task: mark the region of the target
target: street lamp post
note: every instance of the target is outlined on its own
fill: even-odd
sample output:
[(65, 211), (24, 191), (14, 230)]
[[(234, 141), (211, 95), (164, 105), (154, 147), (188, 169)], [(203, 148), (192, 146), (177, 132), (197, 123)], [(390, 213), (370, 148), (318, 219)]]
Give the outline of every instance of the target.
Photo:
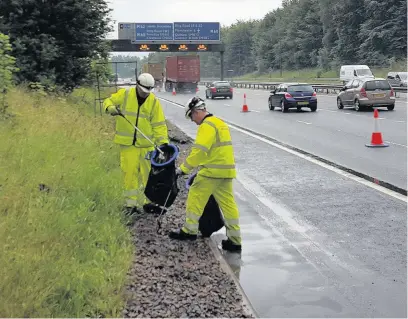
[(228, 73), (231, 73), (230, 79), (231, 77), (231, 82), (233, 82), (233, 74), (234, 70), (227, 70)]

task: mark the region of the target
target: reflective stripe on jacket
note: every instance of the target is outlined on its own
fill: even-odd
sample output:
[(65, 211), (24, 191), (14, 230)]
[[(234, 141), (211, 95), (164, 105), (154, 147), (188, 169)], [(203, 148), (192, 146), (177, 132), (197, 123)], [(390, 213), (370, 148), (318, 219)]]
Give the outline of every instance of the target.
[(209, 114), (199, 126), (195, 142), (189, 155), (181, 166), (182, 171), (187, 174), (193, 169), (197, 167), (199, 170), (198, 175), (214, 178), (235, 178), (236, 174), (234, 154), (229, 127), (220, 119)]
[[(129, 121), (138, 127), (148, 138), (152, 140), (158, 145), (165, 143), (169, 143), (168, 135), (168, 131), (164, 114), (160, 102), (151, 92), (140, 108), (139, 108), (135, 87), (128, 89), (121, 89), (114, 93), (109, 98), (105, 99), (103, 104), (105, 111), (108, 107), (116, 105), (120, 107), (121, 111)], [(114, 142), (123, 145), (135, 145), (135, 147), (152, 147), (151, 143), (131, 126), (127, 121), (120, 116), (116, 116), (116, 132)]]

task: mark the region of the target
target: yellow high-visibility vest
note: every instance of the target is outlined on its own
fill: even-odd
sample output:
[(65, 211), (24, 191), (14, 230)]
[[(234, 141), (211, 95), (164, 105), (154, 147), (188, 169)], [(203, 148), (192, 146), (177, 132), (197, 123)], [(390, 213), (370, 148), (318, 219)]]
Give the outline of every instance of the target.
[[(129, 121), (135, 125), (150, 139), (158, 145), (169, 143), (167, 126), (163, 110), (159, 101), (152, 92), (139, 108), (135, 87), (128, 89), (121, 89), (114, 93), (109, 98), (105, 99), (103, 104), (105, 110), (111, 106), (119, 106), (122, 112)], [(141, 148), (152, 147), (151, 143), (131, 126), (125, 119), (120, 116), (116, 116), (116, 132), (114, 142), (118, 144), (139, 147)]]
[(183, 172), (187, 174), (193, 169), (198, 167), (198, 175), (200, 175), (212, 178), (236, 178), (236, 171), (233, 147), (230, 133), (228, 125), (220, 119), (210, 114), (209, 114), (199, 126), (195, 142), (189, 155), (180, 167)]

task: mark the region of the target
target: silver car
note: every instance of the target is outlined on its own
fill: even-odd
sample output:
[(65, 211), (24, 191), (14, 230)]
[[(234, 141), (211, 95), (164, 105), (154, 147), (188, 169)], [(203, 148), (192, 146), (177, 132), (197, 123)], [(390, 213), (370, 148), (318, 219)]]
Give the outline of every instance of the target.
[(407, 87), (407, 77), (408, 73), (406, 72), (389, 72), (387, 76), (387, 79), (391, 86), (396, 87)]
[(348, 82), (342, 89), (337, 97), (337, 103), (338, 109), (342, 109), (345, 107), (353, 107), (357, 112), (367, 108), (380, 107), (387, 107), (388, 110), (393, 111), (395, 104), (395, 93), (389, 82), (385, 79), (381, 78), (377, 78), (373, 79), (355, 79)]

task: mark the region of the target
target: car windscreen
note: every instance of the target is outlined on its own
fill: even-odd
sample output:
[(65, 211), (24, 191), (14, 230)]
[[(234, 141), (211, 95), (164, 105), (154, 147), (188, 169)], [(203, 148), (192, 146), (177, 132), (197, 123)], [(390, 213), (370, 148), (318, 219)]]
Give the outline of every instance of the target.
[(289, 85), (287, 91), (290, 92), (314, 92), (314, 90), (312, 86), (310, 85), (291, 85), (290, 87)]
[(363, 76), (367, 75), (368, 76), (372, 76), (372, 72), (368, 69), (357, 69), (356, 72), (359, 76)]
[(228, 82), (218, 82), (220, 83), (215, 83), (215, 86), (218, 87), (230, 87), (230, 83)]
[(399, 76), (401, 80), (407, 80), (407, 73), (398, 73)]
[(365, 89), (368, 91), (372, 91), (380, 89), (381, 90), (387, 90), (391, 89), (389, 82), (385, 80), (378, 80), (374, 81), (367, 81), (365, 84)]

